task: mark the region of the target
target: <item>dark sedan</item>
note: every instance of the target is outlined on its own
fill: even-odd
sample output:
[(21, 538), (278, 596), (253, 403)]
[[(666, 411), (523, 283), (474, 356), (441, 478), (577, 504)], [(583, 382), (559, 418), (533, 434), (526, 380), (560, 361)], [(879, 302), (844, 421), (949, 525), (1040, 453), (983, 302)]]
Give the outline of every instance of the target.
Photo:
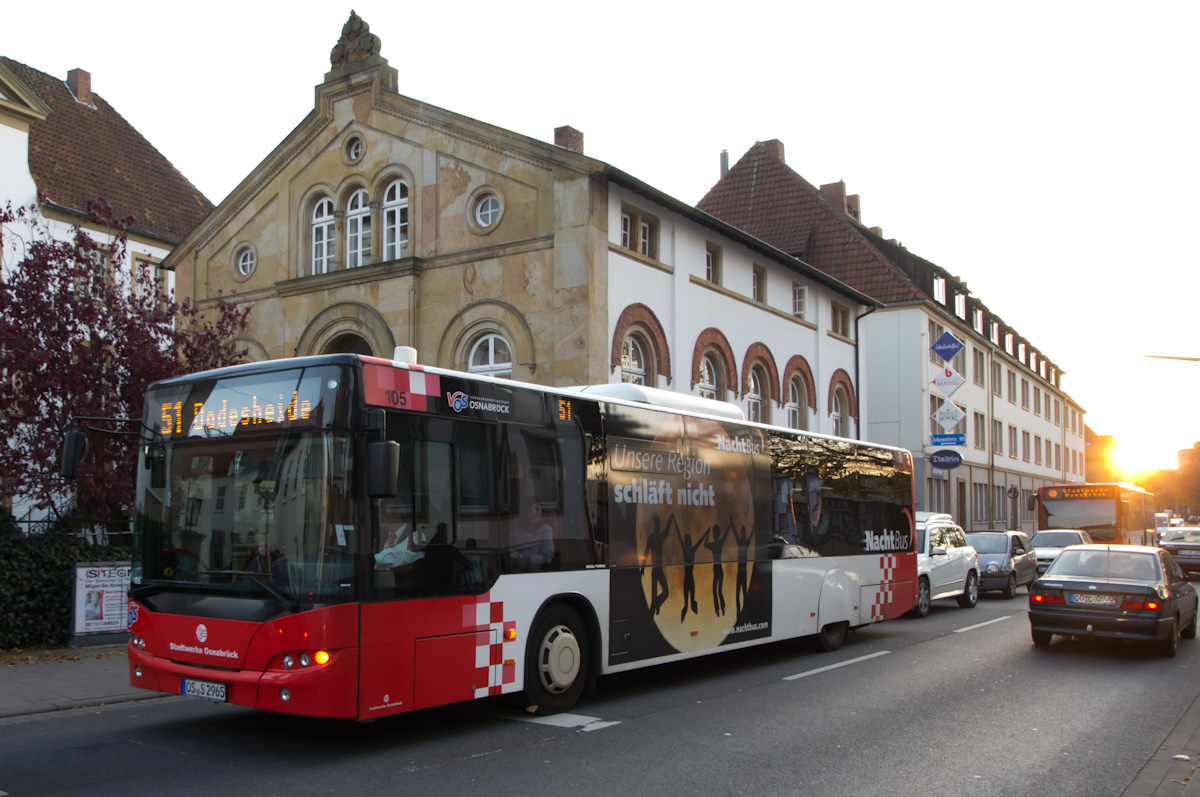
[(1041, 647), (1049, 645), (1053, 635), (1105, 637), (1152, 642), (1163, 656), (1175, 656), (1179, 636), (1189, 639), (1196, 638), (1199, 617), (1197, 593), (1171, 554), (1159, 548), (1143, 546), (1091, 544), (1071, 546), (1063, 550), (1044, 575), (1035, 582), (1029, 596), (1029, 614), (1033, 644)]
[(1189, 575), (1200, 572), (1200, 528), (1194, 527), (1177, 527), (1169, 530), (1159, 546), (1171, 553), (1185, 573)]

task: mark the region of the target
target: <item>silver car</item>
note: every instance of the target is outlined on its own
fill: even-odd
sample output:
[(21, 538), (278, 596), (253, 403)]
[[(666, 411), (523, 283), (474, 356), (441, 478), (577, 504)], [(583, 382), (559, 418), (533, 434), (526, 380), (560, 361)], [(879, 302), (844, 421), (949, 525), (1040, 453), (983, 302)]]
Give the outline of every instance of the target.
[(1030, 540), (1023, 532), (1010, 530), (972, 532), (966, 534), (967, 543), (976, 550), (980, 569), (979, 590), (1001, 590), (1004, 598), (1011, 599), (1015, 597), (1018, 585), (1030, 587), (1039, 575), (1033, 547)]
[(1031, 541), (1035, 551), (1038, 575), (1044, 574), (1051, 563), (1055, 560), (1065, 547), (1078, 544), (1092, 544), (1093, 541), (1087, 531), (1074, 529), (1053, 529), (1036, 532)]

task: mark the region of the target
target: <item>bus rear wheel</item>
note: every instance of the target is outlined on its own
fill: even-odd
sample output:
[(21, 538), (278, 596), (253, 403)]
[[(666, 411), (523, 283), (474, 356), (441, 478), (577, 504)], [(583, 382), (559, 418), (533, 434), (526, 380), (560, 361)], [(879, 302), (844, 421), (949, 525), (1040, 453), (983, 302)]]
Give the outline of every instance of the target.
[(530, 712), (541, 715), (555, 714), (568, 710), (576, 703), (587, 681), (590, 658), (590, 644), (584, 624), (575, 610), (565, 604), (555, 603), (544, 609), (535, 620), (526, 653), (525, 694)]

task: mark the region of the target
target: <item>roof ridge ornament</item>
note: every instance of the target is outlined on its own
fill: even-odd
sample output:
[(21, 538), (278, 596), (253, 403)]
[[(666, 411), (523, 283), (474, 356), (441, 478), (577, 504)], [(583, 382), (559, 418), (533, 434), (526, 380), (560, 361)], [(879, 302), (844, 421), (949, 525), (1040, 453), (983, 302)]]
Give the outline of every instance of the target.
[(369, 25), (352, 10), (349, 18), (342, 28), (341, 36), (330, 54), (331, 67), (336, 70), (358, 61), (380, 54), (381, 42), (378, 36), (370, 33)]

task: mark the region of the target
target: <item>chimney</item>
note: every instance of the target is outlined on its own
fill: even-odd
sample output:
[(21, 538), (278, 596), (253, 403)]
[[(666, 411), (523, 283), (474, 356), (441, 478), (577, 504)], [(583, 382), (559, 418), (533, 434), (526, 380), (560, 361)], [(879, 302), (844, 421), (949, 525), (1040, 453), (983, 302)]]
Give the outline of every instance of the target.
[(722, 150), (720, 154), (720, 175), (722, 178), (729, 172), (729, 159), (727, 150)]
[(774, 155), (782, 162), (785, 162), (784, 151), (784, 146), (782, 142), (777, 139), (773, 139), (765, 142), (759, 142), (765, 146), (768, 152)]
[(846, 198), (846, 213), (861, 223), (861, 209), (859, 195), (851, 195)]
[(832, 207), (837, 212), (847, 214), (847, 205), (844, 181), (839, 181), (835, 183), (825, 184), (820, 186), (820, 193)]
[(77, 68), (68, 72), (68, 76), (67, 83), (77, 102), (89, 106), (93, 106), (91, 91), (90, 72)]
[(875, 227), (868, 228), (868, 231), (879, 238), (883, 238), (882, 228), (877, 226)]
[(563, 126), (555, 129), (555, 145), (571, 150), (580, 154), (584, 154), (584, 134), (570, 126)]

